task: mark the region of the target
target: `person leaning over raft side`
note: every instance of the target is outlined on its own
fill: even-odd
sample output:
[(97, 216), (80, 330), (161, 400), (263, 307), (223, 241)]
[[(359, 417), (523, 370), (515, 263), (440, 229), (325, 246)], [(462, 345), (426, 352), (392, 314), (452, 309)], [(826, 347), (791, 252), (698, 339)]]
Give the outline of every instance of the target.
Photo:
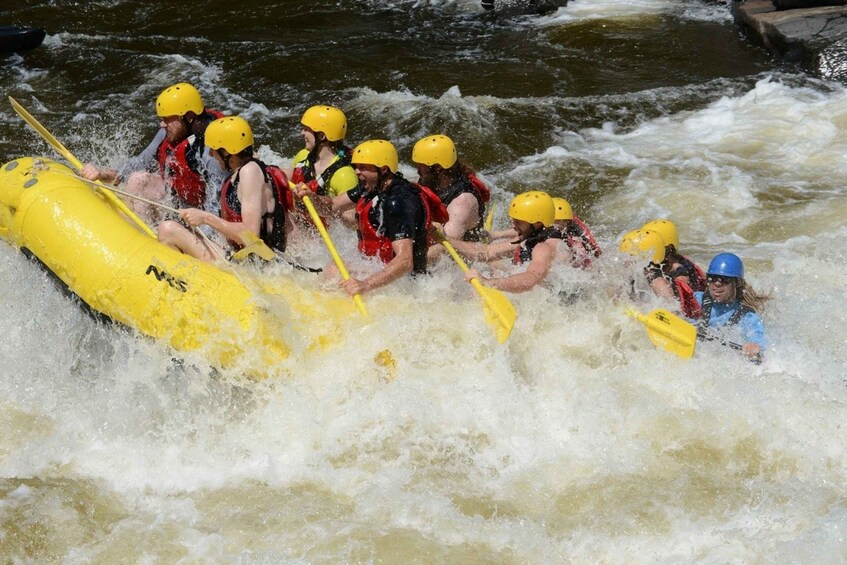
[(644, 224), (641, 229), (651, 230), (659, 233), (663, 238), (666, 244), (665, 257), (661, 264), (662, 270), (664, 274), (674, 280), (678, 279), (687, 284), (694, 291), (703, 291), (706, 287), (706, 276), (702, 269), (694, 262), (679, 253), (679, 239), (677, 227), (673, 222), (663, 219), (657, 219)]
[[(294, 227), (285, 208), (291, 209), (292, 202), (288, 188), (288, 180), (281, 169), (268, 166), (253, 156), (253, 133), (248, 123), (241, 117), (225, 117), (212, 122), (206, 132), (206, 143), (221, 166), (232, 173), (222, 188), (220, 198), (220, 216), (195, 208), (180, 209), (181, 220), (192, 227), (205, 224), (223, 234), (235, 249), (242, 247), (245, 241), (239, 235), (245, 230), (259, 236), (270, 248), (285, 251), (287, 235)], [(210, 249), (211, 243), (174, 221), (165, 221), (158, 226), (158, 235), (161, 242), (194, 257), (207, 261), (214, 261), (222, 252), (221, 248)]]
[(732, 333), (740, 337), (742, 353), (752, 360), (758, 361), (767, 346), (766, 333), (761, 319), (757, 312), (762, 310), (764, 303), (771, 297), (757, 294), (745, 281), (743, 261), (736, 255), (731, 253), (721, 253), (713, 258), (707, 270), (707, 290), (694, 293), (703, 310), (696, 321), (698, 329), (698, 337), (710, 341), (715, 339), (732, 341)]
[[(447, 208), (449, 215), (449, 220), (443, 227), (444, 234), (449, 238), (471, 241), (480, 241), (484, 232), (484, 221), (485, 205), (490, 199), (490, 191), (469, 166), (459, 160), (454, 141), (445, 135), (432, 135), (420, 139), (413, 147), (412, 160), (416, 165), (419, 176), (418, 184), (429, 188), (436, 193)], [(430, 260), (435, 259), (445, 250), (439, 245), (430, 247), (428, 253)]]
[[(630, 231), (622, 238), (619, 248), (622, 252), (638, 257), (648, 259), (648, 264), (644, 269), (644, 275), (648, 284), (655, 295), (679, 303), (679, 309), (686, 317), (695, 318), (699, 316), (700, 312), (699, 305), (694, 296), (694, 291), (681, 278), (673, 279), (668, 275), (664, 273), (661, 266), (665, 258), (666, 243), (660, 234), (652, 230), (640, 229)], [(636, 282), (632, 281), (633, 290)]]
[[(357, 186), (359, 181), (354, 170), (350, 165), (351, 153), (349, 148), (343, 145), (347, 130), (347, 118), (341, 109), (326, 105), (317, 105), (309, 108), (304, 112), (300, 122), (305, 146), (293, 159), (289, 176), (299, 190), (306, 187), (314, 193), (323, 196), (335, 197)], [(311, 219), (304, 209), (301, 214), (311, 225)], [(347, 222), (354, 223), (352, 210)]]
[[(207, 127), (212, 121), (224, 115), (216, 110), (206, 109), (197, 89), (188, 83), (178, 83), (165, 89), (156, 99), (156, 111), (160, 121), (160, 129), (146, 148), (137, 156), (131, 159), (119, 169), (99, 168), (90, 163), (86, 164), (81, 171), (81, 176), (94, 181), (98, 180), (114, 184), (126, 181), (126, 191), (154, 201), (163, 201), (168, 193), (175, 198), (177, 207), (205, 207), (208, 199), (214, 200), (227, 174), (204, 147), (204, 134)], [(154, 222), (161, 219), (160, 209), (133, 199), (130, 204), (134, 211)]]
[(471, 259), (489, 262), (504, 258), (512, 255), (514, 264), (527, 264), (526, 271), (509, 276), (497, 278), (482, 278), (476, 269), (470, 269), (466, 274), (466, 280), (477, 279), (484, 284), (500, 290), (517, 293), (529, 291), (545, 279), (556, 258), (562, 236), (560, 231), (554, 227), (555, 215), (555, 206), (552, 199), (547, 193), (540, 191), (530, 191), (515, 196), (508, 207), (514, 230), (518, 233), (518, 241), (503, 241), (486, 244), (451, 239), (450, 243), (462, 254)]
[(314, 197), (317, 209), (338, 214), (355, 207), (359, 241), (358, 248), (364, 255), (378, 257), (385, 264), (384, 268), (363, 280), (351, 278), (340, 284), (349, 295), (361, 294), (386, 285), (409, 273), (414, 274), (425, 273), (427, 248), (430, 244), (429, 233), (432, 221), (444, 222), (448, 220), (446, 209), (436, 195), (425, 187), (417, 187), (405, 179), (398, 171), (398, 155), (394, 146), (386, 140), (368, 140), (353, 149), (352, 164), (359, 180), (359, 186), (333, 198), (315, 196), (307, 189), (298, 190), (296, 195)]
[(570, 253), (570, 265), (576, 268), (586, 269), (591, 266), (592, 259), (600, 256), (602, 252), (589, 228), (573, 213), (571, 205), (563, 198), (557, 197), (552, 199), (556, 208), (554, 226), (562, 233), (563, 241)]

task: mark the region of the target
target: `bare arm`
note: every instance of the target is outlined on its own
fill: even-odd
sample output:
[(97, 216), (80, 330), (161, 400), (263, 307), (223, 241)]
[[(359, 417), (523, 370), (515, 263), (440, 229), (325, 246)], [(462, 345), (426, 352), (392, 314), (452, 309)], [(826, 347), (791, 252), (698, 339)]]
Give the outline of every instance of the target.
[(556, 257), (558, 240), (547, 240), (533, 247), (532, 258), (525, 272), (501, 278), (481, 279), (487, 285), (506, 292), (519, 293), (529, 291), (545, 279)]
[(479, 207), (477, 199), (471, 193), (463, 193), (453, 200), (448, 207), (449, 218), (448, 222), (444, 224), (443, 229), (445, 236), (452, 239), (459, 239), (463, 238), (466, 232), (475, 227), (479, 221)]
[(349, 195), (345, 192), (334, 197), (318, 195), (311, 191), (305, 183), (299, 183), (292, 192), (297, 198), (301, 199), (305, 196), (309, 197), (319, 214), (324, 215), (339, 215), (346, 211), (354, 208), (356, 203), (350, 199)]
[(411, 272), (413, 267), (413, 240), (409, 238), (392, 241), (392, 247), (395, 256), (382, 270), (363, 280), (351, 278), (341, 283), (346, 292), (351, 295), (362, 294), (389, 284), (394, 281)]
[(510, 228), (509, 229), (494, 231), (489, 232), (489, 236), (490, 240), (505, 239), (513, 240), (518, 237), (518, 233), (514, 229)]
[(669, 299), (674, 300), (673, 290), (669, 281), (663, 277), (659, 277), (650, 282), (650, 287), (657, 296)]
[(460, 254), (472, 260), (488, 262), (493, 261), (514, 255), (515, 249), (519, 246), (508, 241), (501, 241), (488, 244), (473, 242), (467, 242), (456, 239), (449, 239), (449, 241), (456, 249)]
[(262, 217), (265, 181), (261, 169), (257, 166), (248, 164), (241, 168), (239, 175), (238, 195), (241, 202), (242, 222), (230, 222), (210, 212), (193, 208), (180, 211), (180, 215), (191, 225), (206, 224), (222, 234), (228, 239), (235, 241), (243, 241), (240, 236), (241, 232), (248, 230), (258, 236), (260, 232)]

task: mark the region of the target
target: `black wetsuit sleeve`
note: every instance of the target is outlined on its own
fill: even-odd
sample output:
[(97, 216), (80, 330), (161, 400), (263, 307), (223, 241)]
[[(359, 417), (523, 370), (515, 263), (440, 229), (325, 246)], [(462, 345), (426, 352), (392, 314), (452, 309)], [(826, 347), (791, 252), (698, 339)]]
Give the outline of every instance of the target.
[(345, 192), (345, 193), (351, 201), (351, 202), (356, 203), (360, 200), (365, 193), (365, 191), (361, 183), (355, 187)]

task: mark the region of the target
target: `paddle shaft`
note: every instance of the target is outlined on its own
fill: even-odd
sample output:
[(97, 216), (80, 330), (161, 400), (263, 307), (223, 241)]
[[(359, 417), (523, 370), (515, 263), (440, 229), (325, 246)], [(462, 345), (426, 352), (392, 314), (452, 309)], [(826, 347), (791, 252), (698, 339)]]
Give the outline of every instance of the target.
[[(97, 187), (100, 189), (123, 195), (146, 203), (173, 213), (179, 213), (179, 210), (161, 203), (115, 188), (106, 186), (98, 182), (90, 180), (75, 174), (70, 174), (59, 171), (53, 171)], [(219, 260), (226, 261), (226, 259), (218, 248), (204, 232), (194, 225), (189, 228), (204, 241), (211, 251)], [(244, 282), (236, 272), (232, 273), (244, 284)]]
[[(60, 142), (22, 106), (10, 96), (8, 98), (14, 110), (20, 116), (34, 129), (63, 157), (69, 162), (79, 171), (83, 168), (82, 163)], [(156, 235), (150, 227), (142, 220), (122, 201), (111, 193), (105, 192), (104, 194), (119, 210), (142, 230), (145, 234), (156, 239)], [(109, 189), (99, 181), (96, 186), (101, 189)]]
[[(344, 281), (351, 279), (349, 273), (331, 239), (322, 221), (309, 196), (303, 195), (302, 200), (314, 224), (318, 230)], [(360, 295), (356, 293), (353, 297), (357, 307), (363, 316), (367, 316), (368, 313)], [(296, 190), (296, 186), (289, 182), (289, 187), (292, 191)]]
[(91, 180), (76, 174), (71, 174), (58, 171), (52, 171), (73, 178), (93, 186), (137, 200), (173, 213), (178, 213), (179, 210), (161, 203), (119, 189), (114, 187), (110, 187), (96, 181)]
[[(723, 346), (734, 350), (743, 352), (743, 345), (723, 339), (719, 337), (698, 329), (697, 338), (703, 341), (716, 342)], [(761, 353), (755, 353), (757, 354), (747, 357), (750, 361), (757, 365), (762, 363), (762, 358)]]
[[(458, 253), (452, 244), (442, 237), (440, 240), (441, 245), (444, 247), (456, 263), (464, 273), (469, 273), (470, 268)], [(479, 294), (484, 297), (485, 288), (477, 278), (472, 278), (470, 282)]]

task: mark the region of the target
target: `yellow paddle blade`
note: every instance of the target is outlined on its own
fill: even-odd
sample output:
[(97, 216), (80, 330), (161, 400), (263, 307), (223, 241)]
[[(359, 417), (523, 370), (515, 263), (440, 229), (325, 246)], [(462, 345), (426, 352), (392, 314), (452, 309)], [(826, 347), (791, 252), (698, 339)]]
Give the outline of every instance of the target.
[[(485, 286), (475, 278), (470, 281), (483, 300), (485, 316), (499, 343), (504, 343), (510, 335), (516, 319), (516, 308), (503, 293), (495, 289)], [(463, 272), (467, 273), (470, 269), (452, 245), (438, 233), (440, 242)]]
[(266, 261), (272, 261), (275, 257), (275, 253), (265, 243), (265, 242), (252, 232), (248, 230), (244, 230), (239, 235), (246, 246), (234, 253), (231, 258), (235, 261), (241, 261), (247, 258), (250, 254), (254, 254)]
[(627, 308), (626, 313), (644, 324), (649, 338), (653, 344), (666, 350), (670, 351), (683, 358), (689, 358), (693, 356), (695, 349), (697, 334), (696, 327), (692, 324), (663, 308), (656, 309), (645, 315), (631, 308)]
[(516, 310), (514, 306), (503, 293), (498, 290), (483, 285), (476, 279), (472, 279), (471, 283), (483, 299), (484, 309), (486, 320), (496, 337), (499, 343), (504, 343), (508, 340), (514, 325), (516, 318)]

